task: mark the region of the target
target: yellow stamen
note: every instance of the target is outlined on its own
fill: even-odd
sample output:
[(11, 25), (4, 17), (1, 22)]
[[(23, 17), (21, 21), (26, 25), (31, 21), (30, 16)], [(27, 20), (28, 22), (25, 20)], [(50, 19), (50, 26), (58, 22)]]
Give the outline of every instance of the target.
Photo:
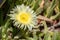
[(18, 21), (24, 24), (28, 24), (31, 20), (31, 14), (22, 12), (20, 13), (16, 16), (17, 20)]

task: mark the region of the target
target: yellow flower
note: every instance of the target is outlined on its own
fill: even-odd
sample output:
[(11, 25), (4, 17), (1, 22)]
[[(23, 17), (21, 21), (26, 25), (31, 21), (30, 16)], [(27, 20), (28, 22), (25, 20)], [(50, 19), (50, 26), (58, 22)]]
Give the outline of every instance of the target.
[(24, 4), (20, 5), (16, 5), (18, 6), (13, 9), (11, 9), (13, 10), (9, 12), (12, 14), (9, 14), (11, 20), (13, 20), (14, 25), (25, 30), (26, 29), (28, 28), (29, 30), (33, 30), (32, 29), (37, 23), (36, 13), (30, 8), (28, 7), (30, 6), (26, 6)]
[(31, 14), (23, 12), (17, 15), (16, 16), (17, 21), (18, 21), (24, 24), (29, 24), (32, 19), (31, 18)]

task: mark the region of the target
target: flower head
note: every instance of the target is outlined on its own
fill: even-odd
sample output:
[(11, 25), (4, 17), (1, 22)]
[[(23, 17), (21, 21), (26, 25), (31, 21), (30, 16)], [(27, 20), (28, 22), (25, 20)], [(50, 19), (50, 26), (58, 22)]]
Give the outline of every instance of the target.
[(17, 7), (16, 7), (11, 11), (9, 12), (12, 14), (9, 14), (11, 20), (13, 20), (14, 25), (25, 30), (26, 29), (28, 28), (29, 30), (33, 30), (32, 29), (36, 24), (37, 21), (35, 20), (37, 20), (36, 15), (36, 13), (30, 8), (28, 7), (30, 6), (26, 6), (23, 4), (21, 5), (17, 5)]

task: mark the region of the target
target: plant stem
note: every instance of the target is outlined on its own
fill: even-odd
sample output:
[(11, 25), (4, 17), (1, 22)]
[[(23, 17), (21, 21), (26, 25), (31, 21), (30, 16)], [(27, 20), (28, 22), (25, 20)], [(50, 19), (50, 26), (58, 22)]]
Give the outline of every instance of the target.
[(8, 22), (11, 20), (7, 20), (6, 24), (3, 26), (2, 27), (2, 40), (7, 40), (7, 29), (10, 23)]

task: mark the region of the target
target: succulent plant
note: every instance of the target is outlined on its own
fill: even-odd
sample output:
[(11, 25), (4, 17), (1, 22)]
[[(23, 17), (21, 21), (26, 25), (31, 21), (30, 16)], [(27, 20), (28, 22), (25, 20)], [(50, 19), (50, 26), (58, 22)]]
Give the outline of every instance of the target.
[(0, 0), (0, 40), (60, 40), (60, 0)]

